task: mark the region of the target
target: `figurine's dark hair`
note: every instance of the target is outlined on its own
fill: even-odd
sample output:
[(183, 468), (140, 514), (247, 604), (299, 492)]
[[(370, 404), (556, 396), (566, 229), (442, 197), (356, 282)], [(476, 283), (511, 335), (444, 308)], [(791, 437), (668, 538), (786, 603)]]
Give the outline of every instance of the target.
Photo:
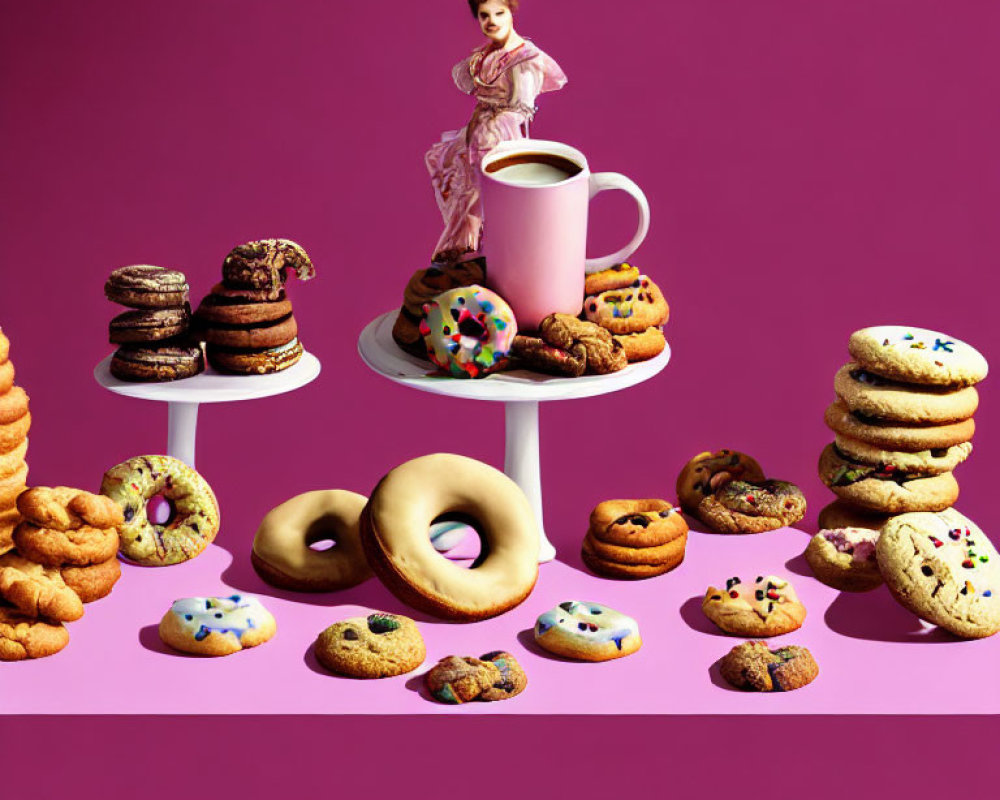
[[(471, 12), (474, 17), (478, 17), (478, 12), (479, 6), (487, 0), (468, 0), (468, 4), (470, 8)], [(517, 12), (519, 4), (518, 0), (502, 0), (512, 13)]]

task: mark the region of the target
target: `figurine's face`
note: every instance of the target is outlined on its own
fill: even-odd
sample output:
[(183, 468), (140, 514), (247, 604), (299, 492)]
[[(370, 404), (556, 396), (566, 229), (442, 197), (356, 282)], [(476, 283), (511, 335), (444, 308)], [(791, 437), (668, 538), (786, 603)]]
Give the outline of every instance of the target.
[(513, 29), (513, 16), (509, 8), (503, 0), (486, 0), (479, 5), (477, 17), (483, 34), (492, 41), (498, 44), (505, 44)]

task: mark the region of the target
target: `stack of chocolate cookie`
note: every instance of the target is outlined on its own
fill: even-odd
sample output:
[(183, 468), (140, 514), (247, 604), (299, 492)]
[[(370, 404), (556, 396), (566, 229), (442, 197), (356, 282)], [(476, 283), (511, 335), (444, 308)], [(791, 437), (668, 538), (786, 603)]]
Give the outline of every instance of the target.
[(641, 579), (663, 574), (673, 569), (683, 561), (687, 539), (688, 527), (682, 515), (666, 501), (655, 499), (611, 500), (598, 504), (591, 514), (589, 528), (582, 546), (582, 558), (587, 567), (596, 573), (607, 577), (625, 579)]
[(208, 361), (217, 371), (238, 374), (264, 374), (288, 369), (302, 358), (303, 349), (298, 337), (297, 324), (285, 292), (289, 268), (303, 281), (314, 277), (315, 270), (305, 250), (291, 240), (267, 239), (240, 245), (228, 254), (223, 264), (223, 278), (202, 301), (195, 313), (198, 329), (205, 341)]
[(106, 596), (120, 576), (120, 567), (117, 560), (118, 532), (123, 520), (120, 508), (107, 498), (67, 487), (36, 487), (20, 493), (16, 505), (23, 519), (12, 533), (15, 548), (0, 557), (0, 660), (8, 661), (50, 656), (66, 646), (70, 637), (63, 624), (80, 619), (84, 613), (83, 605)]
[(105, 295), (110, 300), (133, 309), (115, 317), (109, 325), (109, 341), (120, 346), (111, 359), (110, 370), (115, 377), (128, 381), (163, 382), (189, 377), (203, 371), (204, 363), (200, 345), (189, 337), (190, 318), (189, 289), (184, 273), (147, 264), (120, 268), (111, 273), (105, 285)]
[(16, 507), (16, 499), (26, 485), (28, 469), (25, 457), (28, 444), (27, 435), (31, 421), (28, 405), (28, 396), (22, 388), (14, 384), (15, 374), (14, 366), (9, 359), (9, 341), (0, 328), (0, 555), (13, 548), (12, 531), (21, 519)]
[(978, 395), (974, 385), (987, 376), (988, 365), (983, 356), (968, 344), (936, 331), (898, 326), (878, 326), (860, 330), (850, 336), (849, 349), (852, 359), (835, 374), (834, 386), (838, 399), (826, 409), (825, 421), (835, 434), (835, 440), (822, 451), (819, 464), (820, 478), (839, 498), (820, 513), (819, 526), (826, 529), (853, 527), (879, 529), (893, 516), (907, 512), (940, 511), (954, 505), (960, 489), (951, 471), (970, 455)]

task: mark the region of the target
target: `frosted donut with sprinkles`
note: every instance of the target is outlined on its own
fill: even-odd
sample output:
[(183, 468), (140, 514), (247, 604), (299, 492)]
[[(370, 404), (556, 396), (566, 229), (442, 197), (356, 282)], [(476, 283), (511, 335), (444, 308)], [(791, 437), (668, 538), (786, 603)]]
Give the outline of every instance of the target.
[(538, 617), (534, 629), (534, 637), (537, 644), (550, 652), (569, 658), (591, 661), (604, 661), (624, 657), (637, 651), (642, 643), (638, 625), (635, 619), (599, 603), (570, 600), (562, 603)]
[(517, 331), (517, 324), (512, 310), (503, 298), (483, 286), (473, 285), (446, 291), (424, 305), (424, 318), (420, 323), (419, 330), (424, 339), (430, 360), (457, 378), (478, 378), (504, 368)]

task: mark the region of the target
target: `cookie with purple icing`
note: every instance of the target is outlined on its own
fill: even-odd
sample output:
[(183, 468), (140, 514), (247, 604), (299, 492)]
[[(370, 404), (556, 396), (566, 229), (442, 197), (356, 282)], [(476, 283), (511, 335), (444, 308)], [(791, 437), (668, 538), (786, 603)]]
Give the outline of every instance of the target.
[(804, 553), (805, 558), (816, 577), (825, 584), (841, 591), (858, 592), (870, 591), (883, 583), (876, 559), (875, 548), (879, 535), (878, 531), (867, 528), (848, 527), (837, 529), (819, 531), (811, 540)]

